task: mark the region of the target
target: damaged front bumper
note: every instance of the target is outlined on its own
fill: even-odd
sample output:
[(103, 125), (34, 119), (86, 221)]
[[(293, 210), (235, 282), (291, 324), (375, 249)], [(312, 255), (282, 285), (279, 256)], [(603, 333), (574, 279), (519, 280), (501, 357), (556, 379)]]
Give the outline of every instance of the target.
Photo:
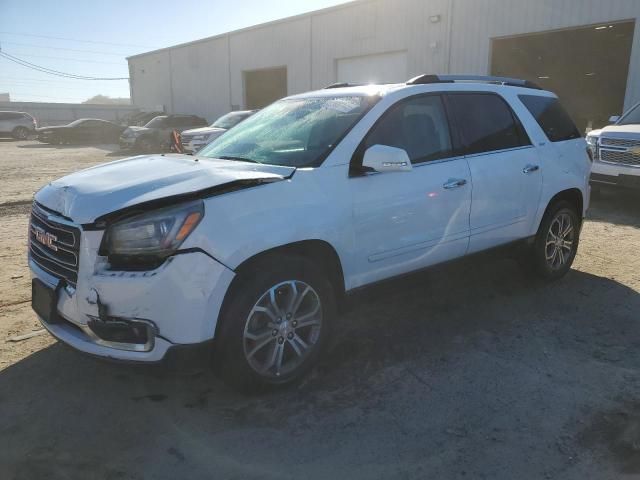
[(201, 251), (190, 251), (170, 257), (163, 265), (153, 271), (135, 272), (111, 271), (107, 263), (97, 254), (102, 232), (82, 232), (77, 286), (73, 289), (42, 268), (30, 258), (29, 262), (34, 282), (39, 282), (54, 295), (52, 315), (38, 315), (44, 327), (56, 338), (74, 348), (90, 355), (127, 362), (158, 363), (178, 352), (190, 352), (212, 342), (222, 302), (235, 273)]

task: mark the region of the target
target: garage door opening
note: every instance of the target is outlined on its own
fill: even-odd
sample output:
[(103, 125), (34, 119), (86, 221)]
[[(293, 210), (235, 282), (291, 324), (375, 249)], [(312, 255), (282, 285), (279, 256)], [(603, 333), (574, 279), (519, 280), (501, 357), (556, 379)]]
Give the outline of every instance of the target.
[(287, 96), (287, 67), (279, 67), (277, 68), (249, 71), (244, 72), (245, 101), (247, 109), (260, 109), (278, 100)]
[(607, 124), (609, 116), (621, 114), (623, 110), (635, 27), (635, 22), (608, 23), (600, 25), (493, 40), (491, 70), (493, 75), (522, 78), (533, 81), (558, 95), (582, 132), (590, 128), (598, 128)]
[(405, 51), (338, 59), (336, 62), (337, 82), (343, 82), (360, 84), (379, 83), (398, 83), (407, 81), (407, 54)]

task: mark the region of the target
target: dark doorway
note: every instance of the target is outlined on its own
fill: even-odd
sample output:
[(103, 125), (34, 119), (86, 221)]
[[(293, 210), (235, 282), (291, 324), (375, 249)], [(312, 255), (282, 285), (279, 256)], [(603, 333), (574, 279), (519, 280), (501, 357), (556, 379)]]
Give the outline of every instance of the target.
[(522, 78), (533, 81), (558, 95), (582, 132), (589, 128), (598, 128), (607, 124), (609, 116), (621, 114), (623, 110), (635, 25), (634, 21), (605, 24), (566, 30), (533, 34), (507, 38), (493, 39), (491, 71), (493, 75)]
[(251, 109), (260, 109), (282, 98), (287, 96), (287, 67), (279, 67), (277, 68), (249, 71), (244, 72), (244, 79), (246, 108)]

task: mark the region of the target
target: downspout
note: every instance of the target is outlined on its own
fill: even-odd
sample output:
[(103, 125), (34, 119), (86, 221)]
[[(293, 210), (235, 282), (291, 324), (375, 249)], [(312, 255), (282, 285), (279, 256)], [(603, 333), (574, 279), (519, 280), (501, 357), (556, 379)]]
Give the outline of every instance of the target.
[(449, 0), (448, 26), (448, 44), (447, 48), (448, 52), (447, 67), (447, 74), (452, 74), (451, 68), (452, 60), (452, 50), (453, 28), (453, 20), (454, 12), (455, 0)]

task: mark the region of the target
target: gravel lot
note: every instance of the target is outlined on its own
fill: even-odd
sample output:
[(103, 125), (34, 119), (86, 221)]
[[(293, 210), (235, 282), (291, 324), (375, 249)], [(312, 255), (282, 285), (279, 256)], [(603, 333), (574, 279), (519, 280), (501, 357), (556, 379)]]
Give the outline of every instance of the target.
[(64, 479), (289, 478), (580, 479), (640, 478), (640, 196), (609, 193), (593, 202), (574, 270), (563, 281), (547, 286), (527, 278), (512, 260), (486, 255), (436, 269), (359, 295), (340, 320), (344, 326), (322, 365), (300, 386), (259, 397), (244, 397), (226, 388), (211, 373), (176, 374), (157, 369), (106, 364), (77, 354), (45, 335), (11, 343), (8, 338), (40, 329), (29, 304), (30, 283), (25, 254), (29, 202), (34, 191), (49, 180), (79, 168), (119, 158), (115, 147), (58, 147), (7, 141), (0, 145), (0, 479)]

